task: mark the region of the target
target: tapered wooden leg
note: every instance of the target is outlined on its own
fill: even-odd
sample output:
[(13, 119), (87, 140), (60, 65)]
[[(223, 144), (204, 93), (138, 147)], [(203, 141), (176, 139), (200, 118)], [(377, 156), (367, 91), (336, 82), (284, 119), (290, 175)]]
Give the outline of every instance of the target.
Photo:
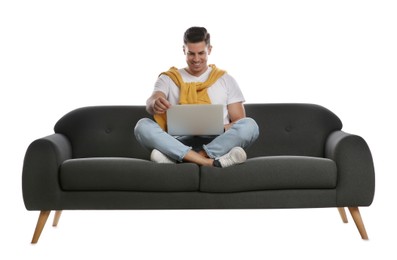
[(361, 215), (359, 211), (358, 207), (349, 207), (349, 210), (355, 223), (362, 238), (362, 239), (367, 240), (368, 240), (368, 236), (362, 220)]
[(343, 222), (344, 223), (348, 223), (348, 221), (346, 213), (344, 207), (338, 207), (338, 210)]
[(53, 222), (53, 227), (56, 227), (57, 226), (62, 213), (62, 210), (59, 210), (55, 212), (55, 214)]
[(38, 242), (39, 238), (47, 220), (49, 215), (51, 211), (41, 211), (39, 217), (34, 233), (31, 243), (34, 244), (35, 244)]

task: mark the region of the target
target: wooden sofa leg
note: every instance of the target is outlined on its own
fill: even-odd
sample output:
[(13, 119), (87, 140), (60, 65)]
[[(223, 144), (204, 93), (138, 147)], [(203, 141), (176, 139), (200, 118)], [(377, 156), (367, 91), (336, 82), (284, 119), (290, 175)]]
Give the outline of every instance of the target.
[(31, 243), (34, 244), (36, 244), (38, 241), (44, 227), (49, 215), (51, 211), (41, 211), (39, 216), (38, 220), (34, 233)]
[(368, 240), (368, 236), (362, 220), (361, 215), (359, 211), (358, 207), (349, 207), (349, 210), (361, 236), (363, 240)]
[(348, 223), (348, 221), (346, 213), (344, 207), (338, 207), (338, 210), (343, 222), (344, 223)]
[(60, 217), (61, 217), (62, 211), (63, 210), (57, 210), (55, 213), (54, 219), (53, 222), (53, 227), (56, 227), (58, 225)]

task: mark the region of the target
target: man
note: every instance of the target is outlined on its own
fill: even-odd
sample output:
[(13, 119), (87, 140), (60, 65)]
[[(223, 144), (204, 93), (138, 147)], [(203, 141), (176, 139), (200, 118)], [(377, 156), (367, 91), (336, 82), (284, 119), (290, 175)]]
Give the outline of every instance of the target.
[[(243, 94), (234, 78), (214, 65), (207, 65), (208, 56), (211, 52), (210, 35), (204, 27), (191, 27), (184, 34), (183, 52), (186, 57), (187, 67), (183, 69), (172, 67), (169, 71), (162, 73), (156, 81), (153, 93), (146, 102), (147, 111), (154, 116), (155, 121), (147, 118), (141, 119), (135, 127), (135, 135), (138, 141), (146, 148), (152, 151), (151, 156), (152, 161), (161, 163), (191, 162), (204, 166), (227, 167), (244, 162), (247, 157), (244, 149), (250, 146), (257, 138), (259, 134), (258, 126), (254, 120), (246, 117), (243, 104), (244, 100)], [(177, 137), (169, 135), (166, 131), (166, 121), (165, 116), (167, 111), (172, 105), (181, 104), (210, 104), (222, 104), (224, 108), (224, 133), (215, 137), (200, 136), (196, 137), (181, 136)]]

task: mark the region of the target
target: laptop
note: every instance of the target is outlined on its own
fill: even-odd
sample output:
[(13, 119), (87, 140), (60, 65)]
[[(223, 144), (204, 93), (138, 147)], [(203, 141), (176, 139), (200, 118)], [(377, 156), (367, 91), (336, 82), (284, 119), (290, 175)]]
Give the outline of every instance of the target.
[(187, 135), (191, 136), (210, 135), (219, 135), (224, 132), (223, 115), (223, 105), (219, 104), (191, 104), (187, 105), (175, 105), (167, 110), (167, 130), (170, 135), (179, 136)]

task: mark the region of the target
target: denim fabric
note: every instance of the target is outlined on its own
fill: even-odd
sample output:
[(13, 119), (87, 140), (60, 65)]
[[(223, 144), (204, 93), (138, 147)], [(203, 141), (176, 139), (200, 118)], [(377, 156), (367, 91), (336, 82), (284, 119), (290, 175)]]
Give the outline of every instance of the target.
[(186, 154), (192, 149), (196, 151), (205, 150), (209, 157), (216, 159), (230, 151), (234, 147), (238, 146), (243, 148), (247, 148), (259, 137), (259, 128), (255, 121), (251, 118), (244, 118), (237, 121), (233, 124), (231, 128), (224, 133), (218, 136), (172, 136), (162, 130), (158, 124), (149, 118), (143, 118), (137, 122), (134, 131), (135, 136), (138, 142), (144, 147), (149, 150), (156, 149), (171, 158), (178, 161), (182, 161)]

